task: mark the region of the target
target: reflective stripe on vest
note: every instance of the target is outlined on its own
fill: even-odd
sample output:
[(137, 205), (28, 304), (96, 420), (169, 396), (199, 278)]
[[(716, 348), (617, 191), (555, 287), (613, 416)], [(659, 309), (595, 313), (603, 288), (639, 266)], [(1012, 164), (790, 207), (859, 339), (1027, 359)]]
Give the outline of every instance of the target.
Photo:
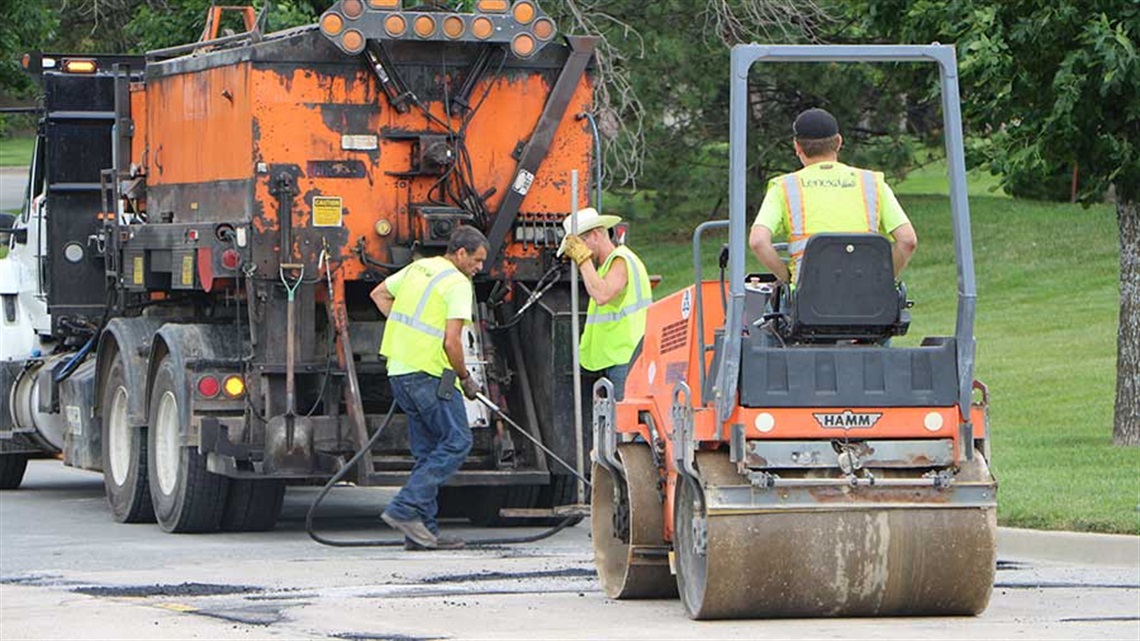
[(789, 238), (788, 251), (793, 258), (802, 255), (806, 244), (806, 238), (802, 189), (796, 174), (788, 174), (782, 179), (782, 184), (789, 214)]
[(617, 255), (629, 265), (629, 278), (633, 281), (635, 296), (633, 302), (614, 312), (599, 313), (595, 307), (587, 316), (586, 325), (618, 321), (647, 307), (652, 303), (652, 299), (646, 296), (643, 291), (641, 275), (637, 263), (624, 255)]
[(444, 339), (445, 331), (423, 322), (422, 315), (434, 287), (443, 279), (451, 275), (460, 273), (455, 269), (447, 269), (435, 275), (428, 283), (421, 294), (414, 315), (410, 317), (402, 313), (393, 312), (388, 316), (389, 320), (429, 335), (435, 338)]
[(878, 185), (873, 172), (866, 170), (859, 170), (862, 186), (868, 231), (874, 233), (878, 231), (879, 227)]

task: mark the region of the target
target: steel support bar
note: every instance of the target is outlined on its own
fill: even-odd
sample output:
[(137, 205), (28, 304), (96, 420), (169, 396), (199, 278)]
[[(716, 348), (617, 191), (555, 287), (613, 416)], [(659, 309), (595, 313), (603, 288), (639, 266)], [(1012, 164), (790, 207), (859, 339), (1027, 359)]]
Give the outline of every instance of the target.
[(534, 179), (535, 174), (548, 153), (556, 131), (565, 113), (574, 92), (577, 87), (594, 52), (597, 41), (597, 37), (567, 37), (571, 52), (549, 96), (534, 132), (520, 155), (515, 178), (495, 215), (495, 220), (488, 235), (489, 249), (486, 264), (488, 269), (494, 264), (504, 245), (508, 233), (515, 220), (521, 205)]
[[(730, 175), (729, 181), (730, 259), (729, 263), (730, 299), (726, 321), (725, 352), (716, 374), (714, 390), (718, 421), (725, 422), (735, 406), (740, 367), (742, 319), (744, 308), (744, 272), (747, 247), (746, 206), (748, 102), (748, 78), (752, 64), (759, 62), (932, 62), (939, 65), (941, 82), (944, 125), (949, 174), (951, 211), (958, 269), (958, 306), (956, 326), (959, 404), (962, 415), (968, 417), (975, 348), (973, 332), (976, 304), (976, 288), (968, 210), (957, 68), (954, 47), (939, 44), (923, 45), (764, 45), (750, 44), (734, 46), (731, 57), (730, 98)], [(960, 428), (966, 443), (972, 442), (972, 427), (967, 420)], [(972, 448), (967, 447), (967, 459), (972, 459)]]
[(993, 483), (954, 483), (949, 488), (917, 487), (911, 484), (882, 487), (852, 488), (844, 486), (783, 486), (772, 489), (758, 489), (751, 486), (710, 486), (703, 489), (709, 516), (758, 512), (875, 510), (884, 509), (975, 508), (991, 508), (996, 506), (996, 488)]

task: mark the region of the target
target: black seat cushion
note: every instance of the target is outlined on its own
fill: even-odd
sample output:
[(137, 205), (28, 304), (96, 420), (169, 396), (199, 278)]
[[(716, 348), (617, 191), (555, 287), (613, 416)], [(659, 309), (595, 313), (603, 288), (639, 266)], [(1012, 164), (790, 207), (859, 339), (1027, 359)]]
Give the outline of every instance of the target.
[(877, 234), (854, 234), (822, 233), (811, 237), (806, 245), (790, 310), (792, 338), (804, 340), (833, 340), (892, 335), (894, 326), (900, 321), (900, 297), (894, 279), (891, 245), (887, 239)]

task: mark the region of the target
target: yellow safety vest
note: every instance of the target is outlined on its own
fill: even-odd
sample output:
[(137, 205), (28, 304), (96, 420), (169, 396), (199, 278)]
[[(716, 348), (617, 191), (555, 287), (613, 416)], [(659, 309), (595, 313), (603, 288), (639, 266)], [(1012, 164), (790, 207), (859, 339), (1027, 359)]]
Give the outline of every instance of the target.
[(586, 325), (580, 341), (580, 363), (583, 368), (592, 371), (598, 371), (616, 365), (628, 364), (635, 349), (644, 335), (648, 308), (652, 301), (650, 283), (646, 269), (638, 257), (625, 246), (617, 246), (597, 272), (603, 279), (610, 269), (615, 258), (623, 257), (627, 272), (627, 283), (623, 295), (600, 307), (592, 298), (588, 303)]
[(878, 232), (880, 224), (879, 186), (883, 178), (881, 172), (851, 168), (851, 173), (827, 178), (833, 181), (855, 181), (849, 186), (858, 188), (836, 189), (834, 185), (813, 188), (811, 184), (803, 185), (802, 171), (786, 175), (779, 179), (787, 203), (788, 227), (789, 231), (788, 250), (794, 264), (792, 271), (797, 274), (807, 242), (811, 235), (822, 232)]
[(451, 366), (443, 348), (447, 319), (447, 304), (441, 292), (450, 284), (450, 280), (467, 278), (449, 261), (441, 256), (416, 261), (407, 267), (408, 271), (399, 287), (385, 325), (380, 354), (416, 370), (438, 377)]

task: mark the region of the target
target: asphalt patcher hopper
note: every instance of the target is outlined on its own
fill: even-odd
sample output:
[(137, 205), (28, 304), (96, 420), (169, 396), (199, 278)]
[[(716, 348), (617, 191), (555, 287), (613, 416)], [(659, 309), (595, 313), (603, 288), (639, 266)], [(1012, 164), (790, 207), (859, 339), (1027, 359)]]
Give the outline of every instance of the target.
[[(811, 616), (972, 615), (986, 609), (995, 570), (996, 483), (988, 468), (987, 399), (984, 386), (973, 380), (975, 294), (955, 55), (949, 46), (742, 46), (732, 50), (730, 154), (730, 220), (704, 223), (694, 233), (695, 284), (651, 306), (643, 346), (632, 366), (622, 401), (616, 403), (608, 380), (595, 385), (592, 526), (596, 562), (604, 591), (613, 598), (650, 598), (679, 594), (690, 616), (696, 619)], [(782, 291), (768, 275), (745, 275), (747, 237), (745, 203), (747, 79), (754, 62), (933, 62), (939, 65), (959, 291), (955, 335), (925, 338), (915, 347), (892, 346), (890, 338), (907, 332), (909, 315), (905, 288), (895, 283), (889, 242), (873, 234), (819, 234), (807, 241), (796, 291)], [(704, 231), (729, 227), (727, 283), (701, 281), (700, 243)]]

